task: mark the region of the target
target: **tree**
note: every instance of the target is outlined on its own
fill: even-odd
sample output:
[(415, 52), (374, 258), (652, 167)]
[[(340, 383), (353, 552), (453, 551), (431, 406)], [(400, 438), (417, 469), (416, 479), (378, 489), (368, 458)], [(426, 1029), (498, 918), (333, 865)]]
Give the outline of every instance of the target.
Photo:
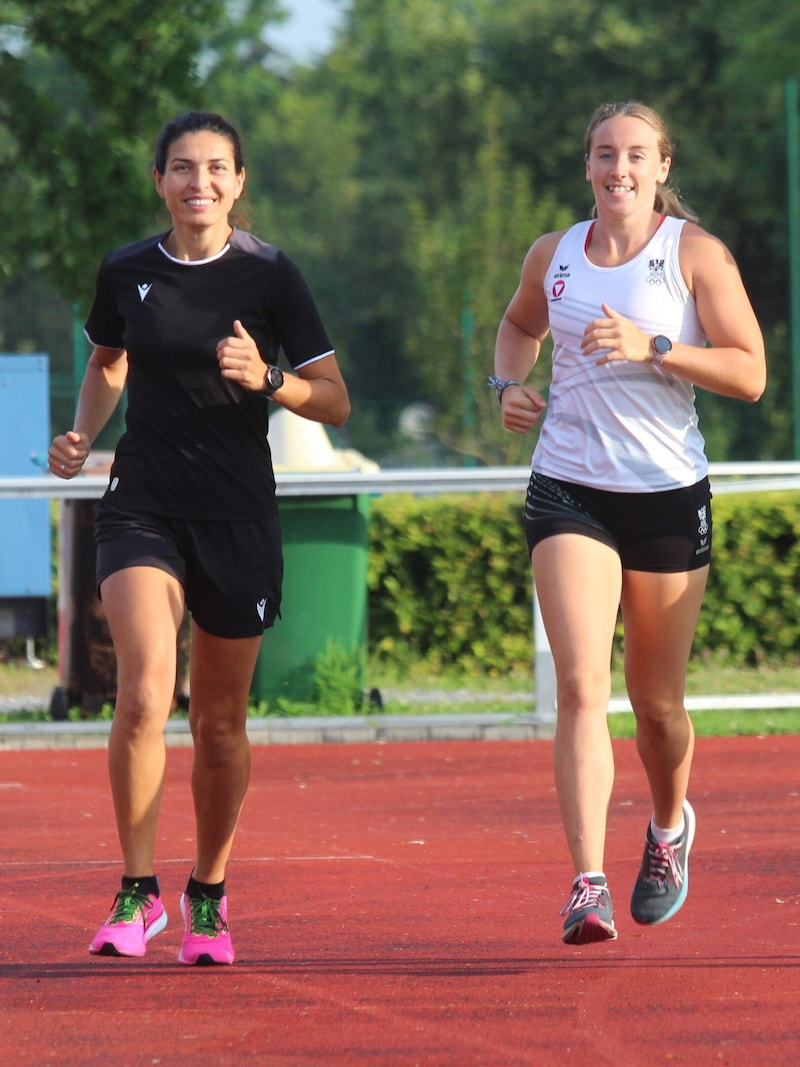
[[(181, 0), (166, 7), (135, 0), (25, 0), (5, 4), (0, 15), (0, 157), (6, 177), (0, 212), (4, 240), (0, 256), (0, 282), (6, 281), (0, 325), (4, 344), (13, 351), (47, 351), (51, 358), (51, 408), (54, 426), (62, 429), (72, 415), (75, 387), (87, 351), (79, 331), (92, 294), (96, 267), (105, 251), (138, 238), (167, 222), (150, 179), (153, 143), (163, 123), (184, 109), (207, 106), (203, 78), (215, 64), (234, 71), (236, 54), (266, 53), (253, 29), (281, 17), (277, 0), (249, 0), (230, 11), (224, 0)], [(25, 281), (24, 297), (37, 297), (37, 315), (5, 315), (5, 306), (20, 306), (14, 294)], [(106, 436), (110, 442), (115, 432), (113, 425)]]
[[(568, 226), (575, 218), (549, 194), (535, 196), (524, 168), (509, 166), (496, 121), (500, 105), (499, 92), (490, 93), (483, 108), (484, 138), (458, 201), (439, 204), (430, 215), (420, 203), (415, 206), (412, 232), (419, 277), (419, 314), (409, 325), (406, 340), (409, 355), (420, 367), (426, 396), (432, 398), (435, 412), (432, 431), (451, 458), (493, 465), (526, 463), (531, 455), (531, 439), (507, 433), (500, 424), (495, 393), (485, 385), (491, 368), (495, 338), (500, 318), (518, 284), (522, 261), (533, 239), (540, 233)], [(543, 389), (547, 386), (548, 368), (534, 372)], [(546, 365), (550, 347), (545, 347), (541, 362)]]
[[(345, 368), (354, 403), (346, 442), (385, 462), (404, 461), (398, 419), (409, 404), (433, 404), (436, 458), (456, 462), (516, 461), (531, 444), (500, 433), (486, 381), (497, 323), (515, 286), (524, 250), (540, 232), (586, 216), (592, 203), (583, 168), (583, 136), (590, 113), (603, 98), (642, 98), (665, 115), (676, 145), (673, 175), (708, 229), (722, 237), (736, 256), (768, 339), (770, 378), (766, 397), (754, 408), (700, 392), (698, 403), (712, 458), (778, 458), (791, 453), (791, 370), (789, 365), (784, 84), (795, 68), (800, 12), (795, 0), (774, 0), (768, 11), (741, 0), (676, 0), (666, 7), (616, 0), (350, 0), (331, 52), (308, 67), (292, 66), (269, 48), (268, 25), (281, 17), (280, 0), (181, 0), (162, 12), (141, 0), (120, 0), (111, 7), (96, 0), (7, 0), (0, 14), (0, 156), (7, 177), (0, 209), (5, 241), (0, 256), (0, 278), (39, 270), (71, 303), (87, 301), (98, 259), (105, 250), (152, 230), (160, 203), (146, 181), (152, 143), (165, 117), (185, 107), (208, 106), (230, 115), (244, 135), (248, 173), (246, 209), (255, 233), (284, 247), (308, 276)], [(24, 344), (42, 347), (27, 329)]]
[(582, 168), (583, 133), (591, 111), (604, 99), (642, 99), (665, 115), (676, 147), (673, 175), (707, 228), (727, 242), (737, 260), (767, 338), (770, 378), (766, 397), (754, 408), (701, 392), (699, 405), (713, 458), (733, 459), (779, 458), (790, 454), (790, 372), (786, 325), (788, 313), (784, 83), (796, 67), (796, 42), (800, 34), (800, 10), (794, 0), (776, 0), (766, 15), (745, 0), (678, 0), (667, 6), (642, 5), (631, 0), (571, 0), (558, 6), (539, 0), (506, 0), (485, 9), (482, 32), (484, 69), (488, 83), (503, 89), (505, 105), (502, 129), (511, 162), (526, 168), (535, 189), (558, 189), (560, 202), (585, 216), (589, 204)]
[(24, 264), (33, 265), (59, 293), (84, 306), (90, 297), (99, 256), (113, 246), (132, 240), (152, 226), (157, 202), (147, 183), (152, 143), (163, 121), (200, 94), (198, 61), (208, 28), (224, 15), (223, 0), (178, 0), (166, 7), (135, 0), (28, 0), (7, 5), (0, 26), (0, 154), (7, 183), (0, 204), (0, 221), (4, 235), (2, 274), (9, 278)]
[(395, 449), (399, 414), (409, 404), (427, 398), (423, 362), (430, 358), (428, 350), (411, 351), (407, 339), (420, 313), (420, 275), (411, 223), (417, 208), (432, 215), (444, 204), (458, 204), (481, 139), (481, 76), (475, 62), (479, 43), (471, 4), (423, 0), (352, 0), (333, 49), (308, 87), (332, 99), (336, 113), (347, 117), (348, 135), (356, 149), (349, 181), (348, 217), (351, 224), (336, 252), (335, 267), (345, 348), (356, 371), (351, 377), (354, 408), (349, 430), (360, 435), (359, 448), (386, 456)]

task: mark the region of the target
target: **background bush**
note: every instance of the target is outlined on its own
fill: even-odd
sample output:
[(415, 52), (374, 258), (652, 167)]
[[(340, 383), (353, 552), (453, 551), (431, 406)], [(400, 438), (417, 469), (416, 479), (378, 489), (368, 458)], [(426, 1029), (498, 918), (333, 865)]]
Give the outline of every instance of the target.
[[(440, 671), (496, 677), (533, 669), (532, 581), (522, 526), (523, 493), (478, 493), (421, 497), (399, 494), (374, 498), (370, 511), (368, 590), (369, 655), (372, 661), (401, 673), (404, 667), (422, 662), (433, 674)], [(714, 500), (713, 558), (708, 587), (694, 643), (694, 656), (738, 667), (800, 663), (800, 492), (718, 494)], [(52, 633), (36, 649), (45, 659), (57, 660), (55, 591), (51, 611)], [(24, 657), (24, 638), (0, 643), (0, 660)], [(58, 588), (57, 527), (54, 521), (54, 591)], [(345, 667), (337, 666), (337, 686), (347, 692)]]
[[(433, 671), (445, 668), (494, 676), (531, 669), (533, 652), (532, 585), (522, 526), (523, 494), (485, 493), (430, 497), (386, 496), (375, 499), (371, 510), (369, 557), (369, 641), (372, 660), (398, 666), (423, 659)], [(800, 492), (718, 494), (714, 501), (713, 563), (693, 654), (739, 666), (793, 661), (800, 659), (800, 616), (796, 598), (800, 581)]]
[(522, 497), (516, 494), (486, 493), (445, 495), (433, 497), (384, 496), (374, 502), (370, 517), (369, 572), (369, 626), (371, 655), (396, 664), (423, 659), (434, 669), (457, 666), (466, 673), (503, 674), (520, 665), (530, 666), (532, 654), (532, 592), (530, 572), (522, 529)]

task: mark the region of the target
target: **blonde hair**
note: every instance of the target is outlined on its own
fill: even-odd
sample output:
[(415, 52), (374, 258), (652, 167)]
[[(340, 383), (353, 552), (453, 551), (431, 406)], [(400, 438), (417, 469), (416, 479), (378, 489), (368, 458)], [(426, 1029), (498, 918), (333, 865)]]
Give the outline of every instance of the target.
[[(673, 157), (673, 147), (667, 127), (661, 116), (653, 109), (637, 101), (602, 103), (593, 113), (586, 131), (584, 145), (587, 160), (590, 153), (593, 135), (600, 124), (608, 119), (619, 116), (637, 118), (647, 123), (656, 133), (659, 152), (662, 160)], [(654, 208), (659, 213), (694, 222), (698, 222), (698, 216), (681, 200), (676, 186), (666, 184), (658, 186), (655, 197)], [(597, 212), (593, 207), (592, 216)]]

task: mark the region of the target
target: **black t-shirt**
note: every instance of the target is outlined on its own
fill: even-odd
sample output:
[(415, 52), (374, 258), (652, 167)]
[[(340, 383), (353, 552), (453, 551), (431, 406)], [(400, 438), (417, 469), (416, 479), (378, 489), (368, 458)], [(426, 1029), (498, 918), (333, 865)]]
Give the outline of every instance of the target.
[(216, 354), (217, 341), (234, 333), (233, 320), (240, 319), (257, 344), (264, 362), (276, 363), (281, 349), (294, 369), (334, 351), (300, 270), (278, 249), (245, 232), (235, 229), (226, 248), (211, 260), (184, 262), (168, 256), (161, 244), (166, 234), (115, 250), (103, 260), (97, 275), (95, 299), (84, 329), (92, 345), (128, 350), (126, 430), (117, 446), (105, 502), (114, 506), (181, 518), (230, 521), (268, 518), (277, 513), (274, 476), (267, 438), (269, 401), (265, 398), (221, 377)]

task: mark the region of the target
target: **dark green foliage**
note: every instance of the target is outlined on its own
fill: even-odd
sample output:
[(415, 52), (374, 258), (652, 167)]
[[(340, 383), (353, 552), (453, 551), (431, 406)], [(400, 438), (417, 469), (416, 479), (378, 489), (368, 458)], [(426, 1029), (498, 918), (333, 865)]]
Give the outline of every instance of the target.
[(60, 295), (84, 308), (90, 299), (98, 260), (110, 247), (137, 239), (153, 229), (161, 207), (149, 177), (153, 141), (164, 121), (202, 95), (197, 71), (199, 55), (226, 10), (222, 0), (180, 0), (166, 7), (128, 0), (103, 5), (95, 0), (27, 0), (6, 5), (0, 13), (0, 156), (7, 179), (0, 210), (4, 241), (0, 264), (0, 279), (12, 278), (26, 266), (34, 266)]
[(364, 697), (363, 682), (364, 670), (363, 653), (361, 649), (349, 649), (330, 639), (323, 652), (318, 655), (315, 666), (314, 693), (315, 713), (333, 716), (345, 716), (357, 714), (363, 709)]
[(714, 500), (714, 556), (705, 603), (698, 627), (695, 648), (698, 653), (723, 658), (737, 665), (755, 665), (765, 662), (796, 660), (800, 651), (798, 592), (800, 585), (800, 494), (776, 493), (721, 496)]
[[(591, 203), (583, 165), (583, 136), (590, 113), (602, 99), (639, 97), (664, 113), (676, 146), (672, 176), (706, 228), (727, 243), (739, 265), (766, 336), (771, 381), (757, 408), (702, 393), (698, 404), (711, 455), (721, 461), (790, 458), (793, 412), (788, 254), (785, 80), (796, 75), (800, 9), (795, 0), (775, 0), (766, 6), (740, 0), (678, 0), (666, 6), (620, 0), (458, 0), (348, 0), (330, 50), (305, 67), (279, 60), (269, 45), (269, 27), (280, 19), (280, 0), (181, 0), (166, 7), (135, 0), (6, 0), (0, 7), (0, 155), (6, 179), (0, 207), (0, 303), (16, 311), (18, 281), (44, 280), (60, 301), (33, 290), (36, 315), (0, 314), (5, 350), (51, 352), (57, 430), (73, 403), (68, 317), (74, 304), (80, 324), (102, 253), (167, 224), (150, 178), (152, 142), (165, 118), (185, 107), (210, 106), (230, 116), (243, 133), (248, 172), (245, 214), (257, 235), (278, 244), (297, 261), (312, 287), (348, 381), (354, 409), (340, 440), (387, 466), (525, 463), (534, 442), (501, 431), (485, 387), (498, 323), (515, 287), (525, 250), (538, 234), (586, 216)], [(429, 408), (429, 426), (421, 439), (407, 435), (406, 408), (421, 403)], [(539, 389), (546, 385), (549, 357), (545, 352), (531, 380)]]
[[(522, 500), (514, 494), (479, 494), (421, 498), (390, 496), (375, 500), (370, 514), (369, 623), (371, 654), (376, 660), (399, 665), (422, 658), (432, 669), (455, 667), (467, 674), (501, 675), (531, 667), (533, 653), (531, 580), (521, 523)], [(800, 615), (797, 590), (800, 585), (800, 492), (717, 495), (714, 502), (714, 559), (694, 646), (696, 655), (738, 666), (797, 661), (800, 651)]]
[(467, 673), (503, 674), (515, 667), (529, 667), (532, 661), (531, 582), (522, 526), (522, 501), (514, 494), (487, 494), (413, 498), (402, 496), (380, 498), (374, 504), (370, 517), (369, 624), (372, 653), (379, 659), (401, 663), (422, 658), (434, 669), (455, 666)]

